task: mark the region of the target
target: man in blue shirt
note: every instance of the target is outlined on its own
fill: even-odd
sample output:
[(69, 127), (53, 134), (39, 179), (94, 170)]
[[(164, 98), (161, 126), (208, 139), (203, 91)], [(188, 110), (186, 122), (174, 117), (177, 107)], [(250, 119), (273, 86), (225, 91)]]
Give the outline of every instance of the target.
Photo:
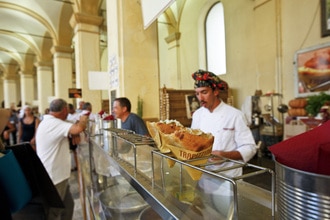
[(137, 134), (148, 136), (150, 136), (146, 127), (145, 123), (141, 117), (134, 113), (131, 113), (131, 104), (129, 100), (125, 97), (119, 97), (121, 98), (116, 98), (113, 103), (113, 109), (112, 111), (116, 118), (121, 120), (121, 128), (124, 129), (133, 131)]

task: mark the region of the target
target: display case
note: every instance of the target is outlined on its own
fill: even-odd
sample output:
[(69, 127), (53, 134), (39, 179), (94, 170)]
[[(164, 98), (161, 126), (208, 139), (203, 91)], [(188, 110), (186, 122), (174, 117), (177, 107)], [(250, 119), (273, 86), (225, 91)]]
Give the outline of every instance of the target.
[[(143, 219), (144, 214), (153, 220), (160, 219), (275, 219), (275, 173), (269, 169), (238, 161), (229, 160), (225, 158), (210, 163), (208, 158), (200, 158), (207, 162), (195, 166), (193, 161), (181, 161), (176, 159), (170, 154), (161, 153), (156, 147), (152, 139), (123, 130), (109, 128), (106, 134), (88, 138), (88, 142), (79, 148), (79, 156), (81, 163), (81, 184), (87, 219)], [(244, 181), (244, 179), (267, 173), (272, 179), (271, 191), (263, 189)], [(237, 177), (231, 178), (221, 173), (227, 170), (240, 168), (249, 166), (253, 171)], [(192, 178), (189, 169), (200, 173), (201, 177), (196, 179)], [(211, 168), (218, 164), (225, 164), (229, 165), (216, 170)]]

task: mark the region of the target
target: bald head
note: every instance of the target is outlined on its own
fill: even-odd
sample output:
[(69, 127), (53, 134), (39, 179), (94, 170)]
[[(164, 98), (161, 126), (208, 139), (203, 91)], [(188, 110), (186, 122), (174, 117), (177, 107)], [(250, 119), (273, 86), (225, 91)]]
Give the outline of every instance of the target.
[(54, 99), (50, 104), (49, 110), (51, 115), (52, 115), (57, 118), (64, 120), (67, 118), (68, 112), (68, 105), (66, 101), (62, 99)]

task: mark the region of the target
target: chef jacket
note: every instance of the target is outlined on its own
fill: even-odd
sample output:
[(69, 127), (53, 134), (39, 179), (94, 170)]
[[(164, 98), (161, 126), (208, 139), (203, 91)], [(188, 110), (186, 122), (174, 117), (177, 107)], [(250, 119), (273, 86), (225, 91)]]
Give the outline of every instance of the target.
[[(191, 127), (194, 129), (199, 129), (206, 133), (211, 133), (214, 137), (214, 141), (212, 150), (231, 151), (239, 151), (242, 156), (244, 162), (248, 161), (255, 155), (257, 148), (251, 131), (247, 125), (247, 121), (242, 112), (237, 109), (233, 107), (228, 105), (222, 101), (211, 113), (206, 107), (202, 107), (195, 111), (192, 117), (193, 118)], [(225, 172), (226, 175), (233, 176), (237, 176), (242, 174), (242, 169), (236, 169)], [(220, 166), (212, 166), (208, 168), (215, 169)], [(225, 165), (230, 166), (231, 162)]]

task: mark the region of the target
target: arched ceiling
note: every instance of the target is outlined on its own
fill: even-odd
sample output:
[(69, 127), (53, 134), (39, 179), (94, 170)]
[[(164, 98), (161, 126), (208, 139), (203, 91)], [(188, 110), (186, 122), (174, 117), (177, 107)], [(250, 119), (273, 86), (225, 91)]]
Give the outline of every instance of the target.
[[(0, 0), (0, 72), (4, 71), (6, 65), (17, 65), (20, 69), (24, 69), (25, 61), (27, 60), (31, 60), (31, 55), (35, 57), (34, 62), (39, 61), (51, 61), (51, 46), (65, 46), (70, 47), (73, 34), (72, 28), (69, 25), (69, 21), (73, 11), (73, 5), (78, 1), (68, 0)], [(102, 1), (101, 10), (105, 11), (105, 0)]]

